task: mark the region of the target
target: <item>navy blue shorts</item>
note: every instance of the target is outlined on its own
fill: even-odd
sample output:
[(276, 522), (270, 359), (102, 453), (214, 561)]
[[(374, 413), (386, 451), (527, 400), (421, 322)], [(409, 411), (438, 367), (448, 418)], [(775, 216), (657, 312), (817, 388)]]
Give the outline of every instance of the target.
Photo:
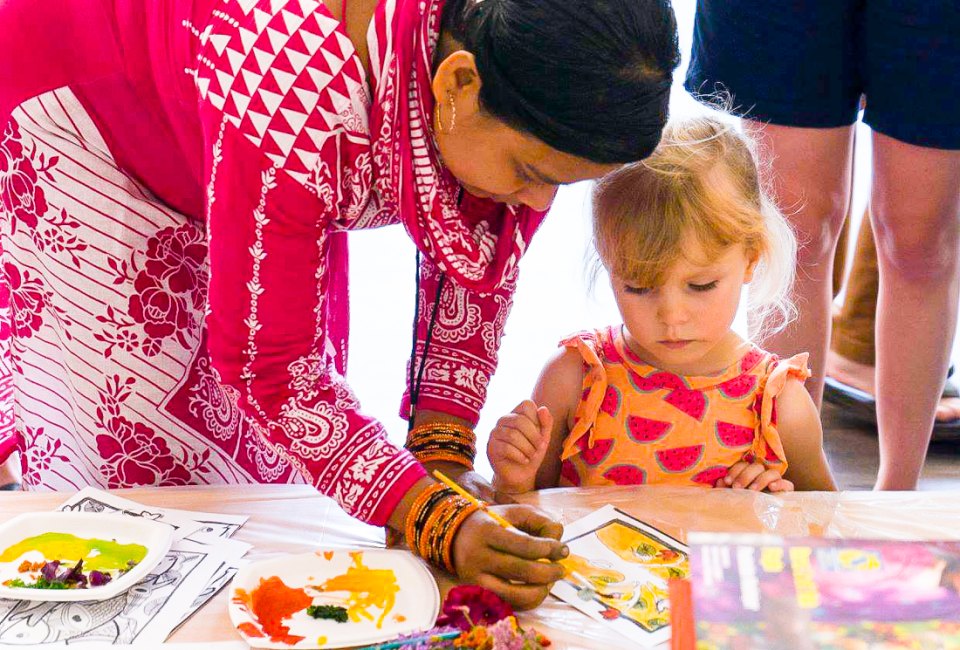
[(856, 122), (861, 96), (867, 97), (864, 121), (877, 131), (912, 145), (960, 150), (960, 2), (949, 0), (698, 0), (691, 61), (685, 83), (686, 89), (708, 103), (715, 91), (728, 92), (737, 115), (786, 126), (829, 128), (849, 125)]

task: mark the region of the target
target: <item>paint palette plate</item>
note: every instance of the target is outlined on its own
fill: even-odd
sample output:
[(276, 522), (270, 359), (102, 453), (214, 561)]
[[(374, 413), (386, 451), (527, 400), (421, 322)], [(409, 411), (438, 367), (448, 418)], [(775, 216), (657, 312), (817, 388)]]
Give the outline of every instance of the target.
[[(230, 587), (229, 613), (234, 626), (249, 645), (258, 648), (337, 648), (373, 644), (432, 627), (439, 612), (440, 598), (436, 582), (424, 563), (407, 551), (379, 549), (348, 550), (330, 549), (309, 553), (283, 556), (246, 565), (238, 571)], [(346, 622), (311, 617), (307, 611), (307, 605), (345, 607), (349, 616)], [(371, 592), (363, 592), (364, 586), (379, 585)]]
[[(116, 514), (84, 512), (24, 513), (0, 525), (0, 599), (40, 601), (98, 601), (114, 597), (132, 587), (145, 578), (169, 550), (172, 540), (173, 530), (170, 526), (147, 519)], [(23, 554), (12, 550), (9, 559), (4, 556), (6, 551), (28, 539), (50, 533), (62, 533), (86, 540), (100, 540), (122, 544), (134, 544), (146, 547), (145, 555), (134, 567), (101, 586), (78, 589), (44, 589), (3, 586), (4, 582), (17, 578), (30, 583), (29, 574), (20, 573), (18, 569), (24, 560), (40, 562), (67, 558), (52, 557), (48, 552), (46, 557), (38, 550), (26, 550)], [(99, 550), (92, 550), (84, 564), (89, 565), (97, 556), (105, 554)], [(90, 573), (85, 567), (84, 573)]]

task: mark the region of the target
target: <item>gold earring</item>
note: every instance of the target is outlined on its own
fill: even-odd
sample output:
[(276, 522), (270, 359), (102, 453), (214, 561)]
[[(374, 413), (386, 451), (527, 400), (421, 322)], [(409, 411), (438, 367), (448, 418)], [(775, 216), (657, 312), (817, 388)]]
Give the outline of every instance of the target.
[(456, 108), (454, 100), (452, 93), (448, 93), (448, 96), (451, 108), (451, 122), (450, 127), (448, 133), (453, 131), (455, 127), (456, 115)]

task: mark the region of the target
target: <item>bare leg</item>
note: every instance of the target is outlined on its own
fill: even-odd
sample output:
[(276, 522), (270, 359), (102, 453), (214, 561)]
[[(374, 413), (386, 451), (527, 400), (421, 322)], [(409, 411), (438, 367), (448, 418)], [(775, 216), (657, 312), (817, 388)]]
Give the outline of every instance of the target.
[(880, 287), (877, 314), (877, 390), (880, 443), (880, 468), (876, 489), (914, 489), (919, 478), (930, 437), (936, 407), (944, 380), (957, 321), (958, 279), (958, 246), (960, 242), (960, 151), (948, 151), (914, 146), (874, 133), (874, 183), (871, 201), (880, 270)]
[(770, 176), (767, 180), (773, 190), (777, 204), (794, 227), (799, 243), (797, 279), (794, 294), (799, 317), (783, 331), (763, 342), (764, 346), (782, 356), (809, 351), (812, 376), (806, 385), (818, 408), (821, 402), (826, 353), (829, 341), (832, 292), (833, 262), (837, 239), (846, 213), (850, 197), (853, 126), (823, 129), (785, 127), (746, 121), (744, 126), (758, 142), (762, 166)]
[[(874, 342), (879, 282), (879, 272), (876, 249), (868, 209), (858, 233), (851, 271), (847, 279), (846, 294), (842, 308), (834, 317), (831, 346), (827, 356), (827, 376), (872, 395), (876, 395)], [(936, 421), (949, 422), (960, 418), (960, 398), (950, 397), (941, 397), (936, 408)], [(835, 266), (833, 293), (837, 292), (836, 281), (837, 275)], [(840, 262), (840, 239), (835, 264)]]
[(875, 396), (875, 337), (879, 274), (876, 249), (870, 219), (870, 211), (866, 209), (857, 236), (850, 273), (846, 280), (846, 287), (843, 305), (834, 316), (832, 324), (832, 338), (827, 357), (827, 376)]

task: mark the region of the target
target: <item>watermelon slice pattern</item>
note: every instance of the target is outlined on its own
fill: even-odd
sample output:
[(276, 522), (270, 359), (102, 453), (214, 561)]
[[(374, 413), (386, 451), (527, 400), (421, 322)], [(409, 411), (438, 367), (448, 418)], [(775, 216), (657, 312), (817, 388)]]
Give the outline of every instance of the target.
[(700, 462), (706, 445), (702, 444), (697, 445), (688, 446), (656, 451), (655, 456), (658, 464), (663, 471), (673, 474), (684, 472), (696, 466)]
[(589, 446), (589, 435), (584, 435), (575, 442), (581, 451), (580, 456), (586, 465), (594, 466), (598, 465), (608, 456), (613, 447), (614, 440), (610, 439), (602, 440), (597, 440), (593, 446)]
[(605, 393), (603, 400), (600, 406), (600, 412), (608, 414), (612, 417), (616, 416), (619, 410), (621, 402), (621, 393), (615, 386), (608, 386)]
[(722, 383), (718, 387), (720, 394), (727, 398), (732, 400), (741, 399), (748, 396), (756, 387), (758, 379), (756, 375), (748, 374), (742, 374), (737, 377)]
[(660, 371), (654, 372), (647, 376), (642, 375), (629, 368), (627, 368), (630, 381), (637, 390), (647, 393), (659, 390), (678, 390), (687, 389), (684, 381), (677, 375), (672, 373)]
[(648, 444), (662, 440), (669, 432), (673, 427), (672, 423), (650, 419), (639, 416), (628, 416), (626, 423), (627, 427), (627, 432), (631, 439), (642, 444)]
[[(590, 341), (605, 363), (622, 363), (633, 388), (642, 393), (664, 392), (658, 396), (685, 415), (703, 423), (709, 405), (707, 391), (715, 389), (725, 400), (742, 400), (748, 397), (747, 408), (759, 417), (762, 395), (756, 394), (759, 381), (756, 368), (768, 355), (761, 350), (752, 349), (739, 361), (739, 373), (736, 377), (702, 390), (691, 388), (684, 378), (673, 373), (656, 370), (645, 376), (630, 368), (610, 335)], [(664, 472), (675, 475), (687, 473), (688, 480), (695, 484), (711, 486), (728, 474), (728, 466), (720, 464), (703, 467), (706, 444), (691, 445), (654, 451), (655, 461)], [(592, 447), (588, 447), (588, 436), (584, 435), (576, 442), (583, 463), (616, 485), (639, 485), (647, 482), (647, 471), (633, 464), (617, 464), (607, 468), (603, 466), (611, 454), (614, 440), (598, 440)], [(675, 423), (627, 415), (626, 432), (633, 441), (642, 444), (662, 442), (674, 428)], [(714, 426), (716, 439), (723, 448), (740, 449), (751, 446), (757, 434), (754, 427), (719, 421)], [(624, 396), (616, 386), (607, 386), (599, 411), (617, 419), (624, 407)], [(561, 475), (568, 484), (578, 486), (583, 482), (582, 471), (592, 472), (567, 460), (561, 464)], [(781, 462), (769, 445), (765, 445), (763, 457), (768, 464), (775, 465)], [(773, 420), (776, 425), (775, 404)]]
[(701, 391), (684, 388), (672, 391), (664, 399), (667, 403), (673, 406), (685, 414), (699, 421), (702, 421), (707, 409), (707, 400), (705, 394)]
[(753, 349), (743, 356), (740, 363), (740, 369), (742, 373), (750, 372), (762, 359), (765, 353), (757, 349)]
[(721, 445), (727, 448), (736, 448), (748, 446), (753, 442), (755, 435), (755, 430), (751, 427), (719, 421), (716, 424), (716, 436)]
[(614, 466), (604, 472), (603, 477), (617, 485), (641, 485), (645, 483), (646, 479), (646, 472), (641, 468), (631, 465), (622, 464)]
[(772, 465), (780, 464), (782, 462), (780, 459), (769, 445), (769, 444), (765, 442), (765, 452), (764, 459), (767, 464)]
[(576, 468), (569, 459), (563, 461), (561, 465), (561, 477), (575, 487), (581, 487), (581, 478)]
[(695, 483), (713, 486), (717, 480), (726, 476), (729, 471), (728, 467), (722, 465), (718, 465), (706, 469), (693, 476), (691, 480)]
[(682, 378), (675, 374), (661, 371), (644, 376), (627, 367), (628, 376), (631, 383), (638, 391), (648, 393), (660, 390), (670, 390), (663, 400), (685, 414), (701, 422), (707, 410), (707, 398), (703, 391), (692, 389), (687, 386)]

